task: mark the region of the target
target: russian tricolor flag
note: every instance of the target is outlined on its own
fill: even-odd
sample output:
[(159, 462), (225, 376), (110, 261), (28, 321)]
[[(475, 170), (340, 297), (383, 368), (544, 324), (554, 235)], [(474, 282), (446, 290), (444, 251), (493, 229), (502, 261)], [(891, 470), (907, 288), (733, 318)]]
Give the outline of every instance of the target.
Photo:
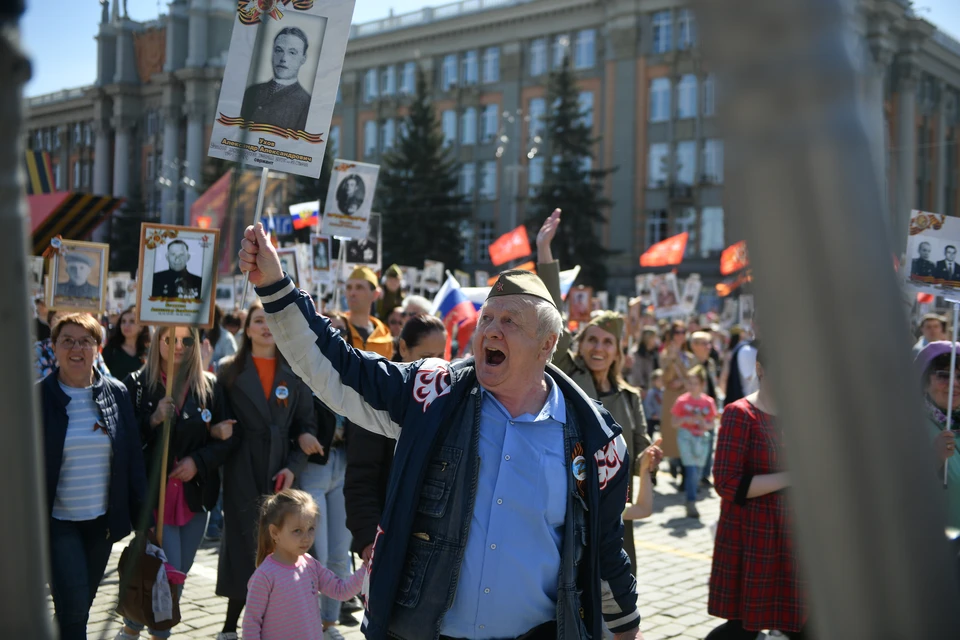
[(446, 327), (447, 333), (447, 341), (445, 351), (445, 358), (450, 361), (452, 354), (452, 338), (455, 329), (461, 354), (469, 347), (479, 314), (473, 303), (462, 290), (457, 280), (448, 274), (447, 278), (435, 297), (432, 310), (434, 314), (439, 313)]
[(319, 212), (319, 201), (313, 201), (304, 203), (296, 204), (289, 207), (289, 211), (292, 218), (292, 222), (294, 229), (300, 230), (309, 226), (314, 226), (318, 225), (320, 221)]

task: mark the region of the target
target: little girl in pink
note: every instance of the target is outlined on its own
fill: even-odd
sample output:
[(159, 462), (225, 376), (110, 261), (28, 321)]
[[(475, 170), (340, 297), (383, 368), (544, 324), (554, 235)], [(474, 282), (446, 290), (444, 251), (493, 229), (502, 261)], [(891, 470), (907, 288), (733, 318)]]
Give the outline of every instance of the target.
[(313, 544), (319, 509), (310, 495), (300, 490), (286, 490), (267, 498), (261, 510), (256, 570), (249, 582), (241, 635), (246, 640), (322, 640), (324, 632), (317, 594), (321, 593), (336, 600), (345, 601), (360, 593), (367, 570), (366, 564), (347, 580), (342, 580), (307, 553)]

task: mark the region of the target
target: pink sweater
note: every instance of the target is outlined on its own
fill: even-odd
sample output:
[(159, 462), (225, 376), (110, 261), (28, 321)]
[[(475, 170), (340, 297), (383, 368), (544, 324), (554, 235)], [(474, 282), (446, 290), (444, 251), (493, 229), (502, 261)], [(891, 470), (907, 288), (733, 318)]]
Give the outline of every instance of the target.
[(292, 566), (278, 562), (271, 554), (257, 569), (249, 581), (242, 628), (242, 637), (246, 640), (323, 640), (323, 630), (317, 594), (321, 594), (344, 602), (359, 593), (366, 573), (365, 565), (344, 582), (309, 554), (305, 554)]

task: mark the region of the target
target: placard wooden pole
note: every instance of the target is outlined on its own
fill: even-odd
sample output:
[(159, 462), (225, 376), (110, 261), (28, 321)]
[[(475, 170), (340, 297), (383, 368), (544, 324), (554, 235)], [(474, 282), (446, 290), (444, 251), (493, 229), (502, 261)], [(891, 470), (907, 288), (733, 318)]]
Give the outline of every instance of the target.
[[(262, 215), (265, 197), (266, 185), (268, 177), (268, 168), (263, 166), (259, 188), (254, 220), (253, 222), (254, 228), (260, 222)], [(245, 304), (249, 282), (249, 272), (244, 272), (243, 277), (242, 297), (239, 303), (241, 309)]]
[(341, 311), (341, 275), (345, 275), (346, 242), (350, 239), (341, 237), (336, 237), (339, 242), (337, 268), (335, 275), (334, 311), (338, 313)]
[[(175, 411), (173, 417), (166, 418), (163, 423), (162, 446), (162, 454), (160, 470), (159, 495), (156, 532), (158, 545), (162, 547), (167, 477), (167, 471), (170, 435), (173, 420), (177, 412)], [(173, 400), (173, 393), (175, 369), (176, 327), (170, 327), (166, 337), (169, 341), (167, 353), (165, 397)]]

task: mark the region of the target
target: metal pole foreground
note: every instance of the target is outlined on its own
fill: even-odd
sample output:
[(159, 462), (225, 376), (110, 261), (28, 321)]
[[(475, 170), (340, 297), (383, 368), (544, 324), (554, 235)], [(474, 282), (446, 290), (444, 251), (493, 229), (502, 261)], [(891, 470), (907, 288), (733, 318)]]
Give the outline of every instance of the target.
[(918, 379), (909, 357), (907, 325), (891, 263), (892, 251), (882, 206), (881, 185), (858, 90), (860, 83), (852, 53), (856, 40), (850, 26), (853, 3), (846, 0), (726, 0), (722, 2), (696, 0), (705, 56), (720, 77), (721, 116), (727, 151), (725, 204), (736, 238), (746, 237), (754, 269), (759, 331), (769, 352), (765, 368), (774, 384), (787, 451), (794, 530), (813, 634), (817, 640), (883, 640), (959, 638), (960, 613), (955, 554), (951, 558), (944, 534), (945, 509), (930, 441), (923, 428)]
[[(254, 219), (253, 224), (254, 228), (261, 221), (267, 183), (269, 172), (267, 167), (263, 167), (262, 170)], [(239, 307), (244, 308), (249, 284), (249, 272), (243, 272), (243, 278), (242, 295)]]
[(0, 638), (54, 638), (46, 600), (45, 584), (48, 574), (47, 528), (40, 426), (33, 360), (30, 302), (25, 269), (29, 230), (21, 165), (23, 156), (22, 107), (23, 86), (31, 74), (30, 65), (20, 47), (18, 21), (23, 9), (23, 2), (0, 0), (0, 141), (0, 227), (4, 232), (4, 250), (0, 252), (0, 271), (4, 276), (4, 292), (0, 299), (0, 377), (0, 405), (3, 409), (4, 446), (0, 447), (0, 486), (5, 487), (0, 523)]
[[(960, 300), (949, 299), (953, 306), (953, 319), (951, 349), (950, 372), (946, 422), (945, 430), (949, 432), (952, 427), (954, 388), (956, 377), (956, 365), (957, 355), (956, 350), (958, 338), (958, 321), (960, 321)], [(947, 490), (948, 484), (949, 463), (944, 463), (942, 483), (943, 488)]]

